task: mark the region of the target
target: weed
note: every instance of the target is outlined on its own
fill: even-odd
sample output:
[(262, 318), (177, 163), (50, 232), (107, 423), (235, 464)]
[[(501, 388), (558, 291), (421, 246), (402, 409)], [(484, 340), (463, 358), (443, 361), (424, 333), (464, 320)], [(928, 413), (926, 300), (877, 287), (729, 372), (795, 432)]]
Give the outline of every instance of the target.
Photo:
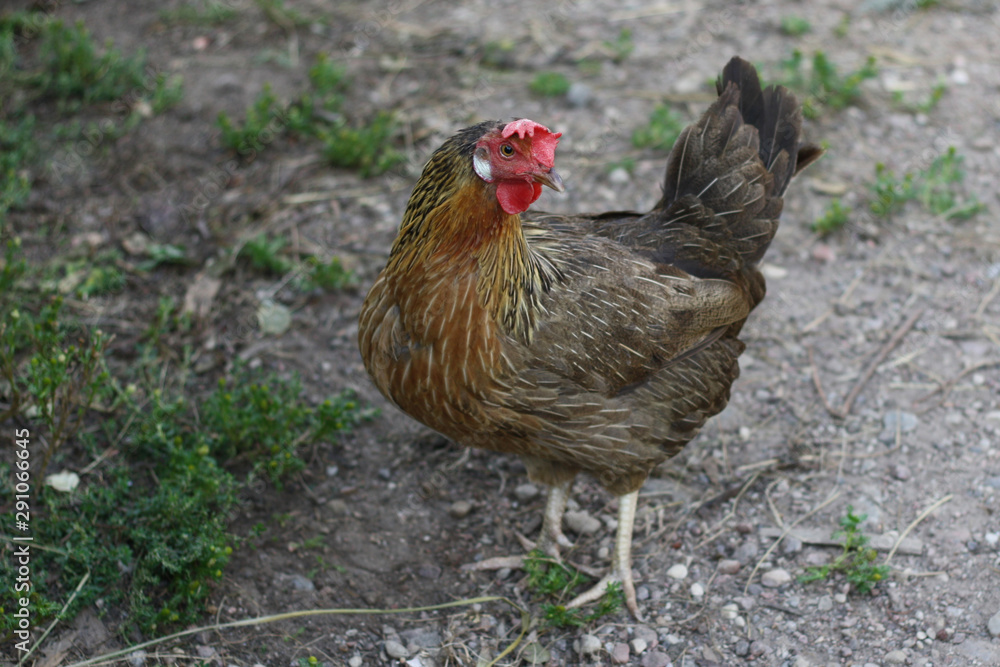
[(7, 123), (0, 119), (0, 224), (2, 224), (7, 210), (21, 206), (25, 203), (30, 192), (30, 184), (25, 168), (34, 151), (33, 131), (34, 127), (34, 116), (28, 115), (18, 122)]
[[(524, 566), (527, 576), (527, 584), (530, 591), (539, 597), (555, 597), (561, 601), (586, 581), (586, 577), (562, 563), (556, 561), (539, 551), (532, 551), (525, 557)], [(623, 607), (624, 599), (620, 584), (610, 585), (591, 613), (585, 614), (579, 609), (568, 610), (561, 602), (551, 603), (546, 602), (542, 606), (542, 618), (551, 627), (579, 627), (615, 613)]]
[(516, 66), (515, 53), (516, 42), (508, 39), (503, 40), (491, 41), (483, 45), (480, 60), (480, 64), (485, 67), (498, 70), (507, 70), (512, 69)]
[(570, 89), (570, 82), (566, 76), (560, 73), (547, 71), (538, 73), (532, 80), (529, 85), (530, 92), (545, 97), (554, 97), (565, 95)]
[(318, 288), (328, 291), (336, 291), (355, 283), (355, 276), (344, 268), (339, 258), (334, 257), (328, 262), (322, 262), (315, 258), (310, 258), (308, 271), (303, 278), (301, 287), (305, 289)]
[(638, 148), (653, 148), (659, 150), (670, 150), (684, 126), (683, 118), (669, 107), (665, 105), (658, 105), (654, 110), (647, 125), (635, 130), (632, 135), (632, 145)]
[(247, 241), (239, 253), (239, 257), (247, 259), (252, 267), (269, 274), (283, 275), (292, 269), (292, 262), (280, 254), (286, 243), (285, 239), (277, 237), (269, 241), (266, 234), (262, 233)]
[(151, 243), (145, 250), (148, 258), (139, 264), (138, 268), (143, 271), (149, 271), (161, 265), (185, 265), (190, 263), (184, 247), (179, 245), (169, 244)]
[(242, 155), (249, 155), (260, 151), (271, 141), (282, 126), (280, 119), (282, 115), (282, 109), (269, 84), (265, 84), (262, 90), (246, 112), (242, 125), (235, 124), (225, 112), (220, 112), (217, 118), (217, 124), (221, 131), (221, 141), (224, 146)]
[(894, 91), (892, 95), (894, 103), (911, 112), (928, 114), (938, 105), (947, 90), (947, 85), (943, 82), (938, 82), (932, 89), (930, 94), (925, 101), (912, 104), (906, 102), (902, 91)]
[(822, 215), (811, 224), (811, 229), (816, 232), (824, 236), (834, 232), (845, 226), (849, 220), (850, 209), (842, 204), (839, 198), (833, 200)]
[(915, 174), (907, 173), (898, 177), (882, 163), (875, 164), (875, 181), (868, 186), (873, 196), (869, 206), (873, 213), (880, 217), (887, 217), (900, 209), (907, 201), (918, 200), (930, 212), (944, 219), (967, 220), (985, 207), (973, 194), (965, 198), (961, 197), (956, 186), (964, 180), (964, 172), (962, 168), (963, 157), (957, 154), (954, 147), (950, 147), (945, 153), (934, 160), (926, 171)]
[(786, 35), (796, 37), (807, 33), (811, 31), (811, 25), (809, 21), (799, 16), (786, 16), (781, 19), (780, 28), (781, 32)]
[(833, 538), (842, 540), (842, 552), (831, 564), (818, 567), (810, 567), (799, 579), (804, 583), (827, 579), (832, 572), (843, 572), (854, 589), (860, 593), (867, 593), (880, 581), (888, 575), (889, 569), (888, 565), (876, 565), (877, 553), (874, 549), (866, 546), (869, 540), (860, 530), (860, 524), (866, 519), (866, 515), (855, 515), (852, 506), (847, 506), (847, 515), (839, 520), (840, 530), (833, 532)]
[(184, 24), (202, 26), (216, 26), (235, 19), (239, 14), (237, 10), (231, 7), (226, 3), (219, 0), (202, 0), (198, 2), (192, 2), (183, 4), (172, 10), (161, 10), (160, 19), (166, 23), (173, 24)]
[(845, 12), (840, 20), (833, 30), (834, 36), (840, 39), (846, 38), (850, 31), (851, 21), (851, 13)]
[(619, 64), (625, 61), (632, 53), (635, 47), (632, 37), (632, 31), (627, 28), (622, 28), (616, 38), (612, 41), (604, 41), (603, 45), (611, 54), (612, 61)]
[(383, 173), (402, 161), (403, 157), (390, 145), (390, 139), (396, 132), (396, 124), (392, 114), (379, 110), (367, 124), (353, 127), (342, 122), (328, 129), (319, 131), (318, 135), (323, 144), (323, 155), (335, 166), (358, 169), (363, 178)]
[(790, 58), (782, 62), (781, 66), (783, 70), (782, 83), (803, 93), (805, 97), (802, 102), (804, 115), (809, 118), (817, 118), (824, 108), (839, 110), (856, 103), (860, 97), (860, 85), (865, 80), (875, 78), (878, 74), (874, 57), (869, 57), (861, 68), (848, 74), (841, 76), (834, 65), (822, 51), (815, 51), (807, 74), (804, 54), (796, 48)]

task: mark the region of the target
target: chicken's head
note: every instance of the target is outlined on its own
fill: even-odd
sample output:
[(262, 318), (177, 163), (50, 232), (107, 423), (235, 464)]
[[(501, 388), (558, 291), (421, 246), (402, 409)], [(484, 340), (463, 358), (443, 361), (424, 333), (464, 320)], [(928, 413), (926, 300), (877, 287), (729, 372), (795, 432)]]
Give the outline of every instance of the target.
[(561, 133), (554, 133), (542, 125), (527, 119), (518, 119), (487, 133), (477, 142), (473, 157), (473, 167), (479, 178), (488, 183), (497, 183), (497, 201), (505, 212), (512, 215), (523, 212), (540, 196), (542, 185), (546, 185), (557, 191), (564, 190), (562, 180), (554, 170), (554, 153)]

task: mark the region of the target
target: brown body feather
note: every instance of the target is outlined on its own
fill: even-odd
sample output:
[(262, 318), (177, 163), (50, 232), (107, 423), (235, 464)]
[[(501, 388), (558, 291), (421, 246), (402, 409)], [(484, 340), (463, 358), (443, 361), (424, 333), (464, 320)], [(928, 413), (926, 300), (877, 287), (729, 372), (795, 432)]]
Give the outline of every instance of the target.
[(380, 390), (405, 412), (461, 444), (521, 455), (534, 479), (554, 485), (586, 470), (617, 495), (638, 489), (653, 466), (678, 452), (708, 419), (726, 405), (744, 345), (736, 338), (748, 314), (764, 297), (764, 281), (756, 266), (776, 232), (784, 190), (792, 176), (821, 154), (818, 148), (799, 145), (801, 119), (795, 99), (782, 88), (762, 90), (751, 67), (729, 64), (719, 85), (720, 96), (703, 117), (680, 136), (668, 160), (663, 198), (649, 214), (618, 213), (595, 216), (507, 215), (497, 206), (495, 187), (475, 176), (471, 157), (476, 138), (500, 123), (484, 123), (459, 133), (434, 154), (417, 183), (388, 263), (368, 295), (361, 316), (359, 340), (364, 363)]

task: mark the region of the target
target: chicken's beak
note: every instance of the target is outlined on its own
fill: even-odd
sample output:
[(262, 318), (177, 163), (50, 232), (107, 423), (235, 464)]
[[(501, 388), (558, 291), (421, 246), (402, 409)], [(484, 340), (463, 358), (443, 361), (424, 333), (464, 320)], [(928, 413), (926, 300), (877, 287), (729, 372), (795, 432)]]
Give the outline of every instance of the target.
[(538, 172), (533, 175), (535, 181), (552, 189), (558, 192), (562, 192), (565, 190), (562, 179), (554, 169), (551, 169), (547, 172)]

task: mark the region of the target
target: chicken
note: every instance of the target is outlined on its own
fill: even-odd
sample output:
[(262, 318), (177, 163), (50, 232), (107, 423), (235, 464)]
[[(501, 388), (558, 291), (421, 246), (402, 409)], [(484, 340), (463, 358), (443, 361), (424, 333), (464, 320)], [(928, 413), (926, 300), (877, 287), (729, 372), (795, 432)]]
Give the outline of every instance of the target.
[[(519, 455), (531, 479), (550, 486), (538, 547), (555, 556), (570, 544), (560, 526), (573, 479), (584, 471), (619, 498), (617, 531), (610, 573), (567, 606), (575, 607), (599, 598), (611, 582), (620, 582), (630, 613), (639, 618), (631, 567), (631, 538), (639, 489), (654, 466), (677, 454), (727, 402), (744, 345), (737, 337), (747, 317), (765, 295), (765, 284), (758, 265), (777, 229), (783, 194), (791, 178), (823, 153), (817, 146), (801, 144), (801, 114), (796, 98), (781, 86), (762, 90), (754, 67), (733, 57), (717, 83), (718, 97), (699, 121), (682, 132), (668, 158), (662, 197), (649, 213), (615, 212), (593, 215), (523, 214), (539, 196), (543, 185), (562, 192), (563, 184), (553, 167), (559, 135), (528, 119), (483, 122), (458, 132), (433, 154), (414, 188), (387, 263), (368, 294), (360, 314), (359, 344), (365, 366), (379, 390), (404, 412), (461, 445)], [(479, 566), (518, 565), (519, 559), (498, 558)]]

